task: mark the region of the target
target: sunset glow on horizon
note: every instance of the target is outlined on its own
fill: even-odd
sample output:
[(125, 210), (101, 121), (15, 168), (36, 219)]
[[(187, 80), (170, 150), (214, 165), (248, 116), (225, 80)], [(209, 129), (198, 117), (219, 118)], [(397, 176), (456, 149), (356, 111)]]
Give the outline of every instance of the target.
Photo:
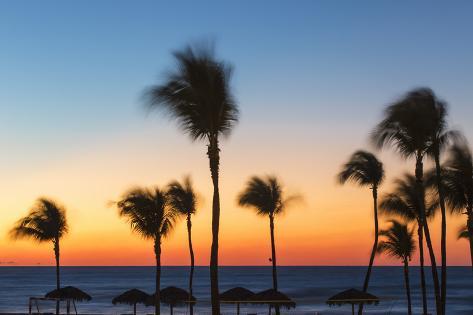
[[(302, 195), (304, 200), (276, 219), (275, 236), (279, 265), (367, 265), (373, 240), (372, 196), (370, 189), (348, 184), (340, 186), (335, 177), (354, 150), (365, 149), (375, 153), (385, 165), (386, 179), (379, 192), (380, 197), (391, 191), (394, 179), (414, 170), (414, 161), (401, 159), (392, 150), (376, 151), (368, 140), (385, 107), (411, 88), (427, 85), (450, 104), (449, 126), (459, 128), (473, 144), (473, 61), (473, 44), (466, 41), (473, 28), (473, 22), (465, 18), (462, 8), (436, 9), (419, 24), (415, 13), (425, 9), (419, 4), (406, 4), (397, 8), (374, 2), (369, 10), (353, 6), (352, 11), (337, 15), (337, 4), (304, 2), (303, 9), (276, 3), (269, 7), (260, 3), (227, 9), (217, 4), (212, 10), (223, 13), (214, 19), (191, 24), (191, 12), (182, 12), (179, 5), (171, 6), (170, 11), (181, 13), (183, 22), (178, 24), (154, 2), (146, 2), (141, 6), (119, 4), (111, 11), (112, 2), (102, 1), (92, 13), (84, 3), (48, 5), (29, 3), (39, 9), (25, 11), (23, 5), (11, 3), (8, 9), (0, 9), (0, 30), (10, 26), (13, 35), (4, 34), (5, 49), (0, 50), (0, 68), (4, 74), (0, 79), (0, 222), (0, 266), (54, 266), (53, 244), (10, 239), (7, 234), (16, 221), (27, 213), (38, 197), (51, 197), (66, 207), (70, 232), (61, 242), (61, 265), (66, 266), (127, 266), (156, 264), (152, 242), (135, 235), (112, 203), (133, 187), (164, 186), (189, 174), (199, 195), (197, 213), (193, 218), (193, 239), (197, 265), (208, 266), (210, 253), (212, 187), (205, 142), (191, 142), (175, 123), (157, 111), (147, 114), (141, 97), (145, 88), (158, 82), (172, 65), (172, 51), (195, 39), (215, 39), (217, 55), (235, 66), (233, 86), (242, 117), (230, 136), (222, 140), (220, 174), (221, 211), (219, 265), (271, 265), (269, 220), (237, 205), (237, 197), (251, 176), (273, 174), (281, 180), (287, 192)], [(189, 258), (185, 220), (181, 219), (163, 244), (162, 265), (189, 265)], [(466, 215), (448, 215), (448, 265), (469, 265), (470, 261), (468, 241), (456, 239), (458, 228), (466, 223)], [(440, 260), (440, 217), (439, 213), (430, 226), (435, 250)], [(400, 265), (400, 261), (379, 255), (374, 265)], [(454, 32), (445, 32), (437, 22), (446, 18)], [(248, 17), (246, 28), (232, 11)], [(381, 18), (386, 22), (378, 30), (371, 26)], [(53, 7), (65, 11), (62, 16), (54, 15)], [(292, 25), (280, 25), (290, 16)], [(385, 227), (387, 218), (381, 216), (381, 227)], [(265, 16), (265, 10), (274, 11), (270, 17)], [(433, 166), (431, 162), (425, 162), (426, 170)], [(418, 265), (417, 253), (411, 265)]]

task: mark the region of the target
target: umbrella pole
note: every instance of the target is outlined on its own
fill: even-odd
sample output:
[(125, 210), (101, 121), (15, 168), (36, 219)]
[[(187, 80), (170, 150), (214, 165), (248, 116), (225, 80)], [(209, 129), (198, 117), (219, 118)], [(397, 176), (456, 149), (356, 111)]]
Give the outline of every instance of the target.
[(171, 303), (170, 308), (170, 315), (173, 315), (173, 306)]
[(241, 304), (237, 303), (237, 315), (240, 315), (240, 305)]
[(134, 303), (134, 313), (132, 314), (136, 315), (136, 303)]
[(77, 309), (75, 303), (75, 302), (73, 299), (73, 304), (76, 315), (77, 315)]
[(351, 304), (352, 308), (352, 315), (354, 315), (355, 314), (354, 309), (354, 304)]
[(70, 300), (67, 300), (66, 303), (66, 309), (67, 315), (71, 314), (70, 313)]

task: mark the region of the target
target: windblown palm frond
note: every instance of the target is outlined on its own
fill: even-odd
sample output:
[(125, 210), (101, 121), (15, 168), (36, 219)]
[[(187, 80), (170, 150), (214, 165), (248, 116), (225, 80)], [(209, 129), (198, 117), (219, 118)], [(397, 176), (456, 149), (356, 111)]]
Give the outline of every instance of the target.
[(468, 228), (465, 226), (464, 226), (460, 228), (458, 232), (457, 238), (460, 239), (465, 239), (469, 240), (470, 239), (470, 235), (468, 231)]
[(185, 177), (182, 184), (176, 181), (173, 182), (168, 185), (167, 192), (169, 206), (175, 210), (178, 213), (182, 215), (190, 215), (194, 214), (196, 210), (197, 198), (192, 186), (192, 183), (189, 177)]
[(384, 114), (384, 118), (376, 127), (372, 133), (371, 138), (373, 143), (379, 148), (386, 146), (393, 146), (402, 156), (407, 157), (420, 154), (421, 155), (428, 153), (434, 143), (435, 139), (444, 128), (445, 123), (444, 116), (440, 115), (445, 109), (444, 103), (438, 100), (432, 90), (428, 88), (419, 88), (409, 92), (400, 99), (387, 107)]
[(48, 198), (39, 198), (28, 215), (18, 221), (10, 232), (10, 236), (14, 239), (23, 238), (30, 238), (39, 242), (50, 241), (63, 237), (68, 231), (68, 227), (66, 219), (65, 208)]
[(266, 216), (267, 215), (276, 215), (281, 213), (293, 202), (300, 200), (302, 198), (296, 195), (290, 196), (285, 198), (282, 187), (277, 178), (273, 176), (262, 177), (254, 176), (248, 181), (246, 189), (238, 196), (238, 205), (245, 207), (253, 207), (258, 215)]
[(449, 149), (449, 158), (444, 164), (442, 171), (442, 183), (443, 183), (447, 201), (451, 210), (454, 212), (464, 212), (473, 201), (473, 162), (472, 155), (466, 140), (460, 141), (457, 140), (453, 146)]
[(380, 236), (384, 238), (383, 240), (379, 242), (377, 252), (380, 253), (384, 253), (392, 257), (398, 258), (402, 260), (410, 260), (410, 259), (415, 251), (416, 247), (413, 235), (415, 231), (409, 230), (407, 225), (395, 220), (390, 220), (391, 225), (388, 229), (380, 231)]
[(232, 66), (215, 58), (213, 48), (201, 46), (196, 48), (189, 46), (182, 50), (175, 52), (176, 68), (168, 74), (163, 84), (150, 87), (145, 94), (149, 108), (163, 108), (172, 118), (176, 119), (181, 128), (195, 140), (219, 134), (228, 135), (238, 118), (238, 109), (235, 101), (231, 93), (230, 82), (232, 75)]
[[(380, 212), (383, 214), (398, 216), (409, 221), (420, 220), (420, 211), (419, 200), (417, 196), (416, 181), (415, 175), (405, 174), (403, 178), (395, 180), (395, 184), (393, 192), (385, 195), (381, 200), (380, 205)], [(428, 194), (425, 201), (426, 213), (426, 218), (433, 218), (438, 208), (438, 198), (433, 194)]]
[(177, 214), (172, 208), (168, 207), (167, 197), (165, 192), (156, 187), (152, 189), (136, 188), (127, 192), (117, 204), (119, 211), (119, 215), (126, 218), (130, 224), (132, 230), (146, 239), (154, 239), (159, 235), (166, 237), (172, 229), (177, 218)]
[(342, 171), (339, 173), (338, 178), (339, 182), (343, 184), (348, 181), (352, 181), (362, 186), (379, 186), (382, 182), (384, 178), (384, 171), (382, 163), (371, 153), (364, 151), (356, 151), (350, 158), (348, 162), (342, 167)]

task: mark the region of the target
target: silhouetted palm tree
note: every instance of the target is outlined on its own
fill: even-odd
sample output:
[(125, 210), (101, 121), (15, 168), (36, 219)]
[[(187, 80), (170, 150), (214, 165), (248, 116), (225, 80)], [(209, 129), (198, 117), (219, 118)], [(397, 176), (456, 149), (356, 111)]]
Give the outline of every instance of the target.
[[(194, 255), (192, 243), (192, 226), (191, 217), (196, 211), (196, 203), (197, 205), (196, 195), (193, 189), (191, 181), (189, 177), (186, 177), (182, 184), (176, 181), (169, 184), (167, 193), (169, 200), (169, 205), (173, 208), (175, 212), (186, 217), (187, 225), (188, 241), (190, 260), (189, 291), (189, 302), (193, 294), (193, 285), (194, 263)], [(189, 303), (190, 313), (192, 315), (193, 313), (193, 303)]]
[[(378, 189), (384, 178), (384, 171), (382, 163), (371, 153), (364, 151), (356, 151), (352, 155), (347, 163), (342, 167), (342, 171), (338, 174), (338, 179), (341, 184), (345, 184), (347, 181), (351, 181), (361, 186), (367, 186), (372, 190), (374, 219), (374, 241), (370, 257), (369, 264), (363, 286), (363, 292), (367, 292), (370, 277), (378, 242), (378, 207), (377, 203)], [(362, 311), (362, 305), (360, 305), (359, 312), (361, 315)]]
[(219, 140), (221, 136), (229, 135), (238, 119), (238, 109), (231, 92), (230, 83), (232, 72), (232, 67), (223, 61), (215, 59), (213, 51), (207, 48), (188, 47), (173, 54), (178, 64), (176, 69), (168, 75), (164, 83), (150, 88), (147, 93), (149, 100), (149, 107), (154, 108), (163, 108), (177, 121), (185, 133), (189, 134), (192, 140), (207, 140), (207, 153), (209, 160), (213, 189), (212, 218), (212, 242), (210, 262), (212, 315), (220, 315), (218, 280), (218, 241), (220, 210), (219, 187), (219, 171), (220, 155)]
[(461, 140), (458, 138), (454, 145), (450, 148), (448, 160), (444, 163), (442, 171), (442, 180), (447, 202), (453, 213), (462, 213), (467, 215), (467, 222), (466, 226), (469, 232), (466, 236), (469, 236), (471, 261), (473, 266), (473, 161), (471, 152), (465, 139)]
[(402, 157), (407, 158), (414, 157), (416, 162), (415, 166), (416, 186), (418, 191), (417, 196), (421, 210), (420, 213), (427, 245), (429, 250), (434, 288), (437, 314), (442, 314), (442, 302), (436, 260), (433, 250), (428, 223), (425, 216), (424, 191), (424, 174), (423, 165), (424, 157), (431, 152), (435, 141), (434, 136), (439, 129), (438, 124), (439, 116), (437, 107), (425, 100), (425, 95), (430, 93), (428, 89), (418, 89), (407, 93), (404, 97), (387, 107), (384, 113), (384, 119), (377, 125), (372, 134), (372, 139), (375, 145), (379, 148), (386, 146), (392, 146), (399, 152)]
[(414, 231), (408, 229), (408, 226), (395, 220), (390, 220), (391, 225), (388, 229), (380, 231), (380, 236), (385, 238), (379, 242), (377, 253), (384, 253), (392, 257), (401, 259), (403, 263), (404, 267), (405, 286), (408, 303), (408, 314), (411, 315), (412, 311), (409, 278), (409, 262), (415, 250), (415, 242), (413, 236)]
[[(416, 222), (417, 226), (419, 250), (420, 255), (419, 255), (421, 282), (422, 296), (423, 314), (428, 314), (427, 304), (426, 287), (424, 267), (423, 233), (423, 227), (420, 213), (421, 209), (418, 200), (417, 196), (416, 179), (413, 175), (405, 174), (404, 177), (395, 181), (395, 185), (392, 193), (383, 196), (380, 203), (380, 212), (383, 214), (398, 216), (410, 222)], [(435, 212), (438, 207), (438, 200), (432, 197), (425, 201), (426, 211), (426, 218), (428, 219), (434, 216)]]
[[(298, 196), (293, 196), (285, 197), (284, 194), (283, 189), (277, 178), (273, 176), (261, 177), (253, 176), (248, 182), (246, 187), (243, 192), (241, 192), (238, 198), (238, 205), (245, 207), (251, 207), (255, 209), (257, 214), (263, 216), (268, 216), (270, 225), (271, 253), (273, 284), (273, 289), (277, 291), (278, 289), (277, 272), (277, 264), (274, 234), (274, 221), (276, 216), (282, 214), (288, 207), (290, 203), (301, 198)], [(276, 306), (276, 312), (279, 313), (279, 308)]]
[[(18, 221), (17, 222), (10, 232), (10, 236), (14, 239), (26, 238), (30, 238), (38, 242), (52, 242), (53, 244), (56, 266), (56, 289), (60, 290), (60, 240), (68, 231), (65, 208), (55, 202), (51, 199), (45, 198), (39, 198), (34, 206), (33, 206), (28, 215)], [(59, 300), (56, 304), (56, 314), (59, 314)]]
[(444, 149), (452, 138), (458, 138), (458, 132), (447, 129), (446, 117), (448, 113), (446, 102), (439, 99), (431, 89), (425, 88), (416, 91), (416, 95), (412, 97), (412, 101), (424, 103), (429, 116), (432, 120), (432, 145), (428, 152), (430, 157), (432, 157), (435, 163), (435, 169), (437, 189), (439, 197), (439, 203), (441, 215), (441, 274), (441, 298), (442, 314), (446, 313), (446, 298), (447, 276), (447, 254), (446, 235), (447, 225), (445, 198), (445, 193), (443, 189), (440, 159), (440, 154)]
[(160, 294), (161, 262), (161, 247), (162, 239), (169, 235), (174, 225), (177, 214), (171, 207), (168, 207), (167, 197), (165, 192), (156, 187), (152, 189), (136, 188), (124, 194), (121, 200), (117, 202), (120, 217), (125, 217), (130, 224), (132, 231), (138, 234), (145, 239), (150, 239), (154, 241), (154, 249), (156, 261), (156, 279), (155, 309), (156, 315), (160, 315)]

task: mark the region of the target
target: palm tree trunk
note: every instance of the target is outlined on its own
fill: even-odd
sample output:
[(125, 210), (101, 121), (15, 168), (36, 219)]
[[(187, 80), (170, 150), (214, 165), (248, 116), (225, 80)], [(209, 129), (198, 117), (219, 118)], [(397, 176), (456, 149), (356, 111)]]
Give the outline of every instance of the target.
[(431, 264), (431, 268), (433, 280), (435, 296), (436, 306), (436, 311), (437, 315), (441, 315), (442, 308), (441, 307), (440, 288), (437, 268), (435, 256), (432, 245), (428, 223), (426, 219), (425, 212), (424, 192), (423, 175), (423, 168), (422, 155), (418, 153), (416, 160), (415, 174), (416, 178), (416, 184), (418, 201), (419, 205), (420, 219), (421, 220), (426, 238), (426, 243), (428, 247)]
[(411, 297), (410, 290), (409, 278), (408, 263), (407, 259), (408, 258), (404, 259), (404, 269), (405, 285), (407, 298), (408, 304), (408, 315), (412, 315)]
[[(275, 247), (274, 230), (274, 214), (269, 215), (270, 221), (270, 232), (271, 244), (272, 264), (272, 269), (273, 285), (273, 289), (277, 291), (278, 290), (277, 271), (276, 251)], [(280, 315), (280, 309), (278, 305), (276, 305), (275, 308), (276, 315)]]
[(467, 227), (469, 238), (470, 252), (472, 269), (473, 271), (473, 222), (472, 211), (471, 208), (468, 212)]
[(191, 231), (192, 227), (191, 219), (191, 215), (192, 214), (188, 213), (187, 220), (188, 241), (189, 245), (190, 261), (191, 265), (190, 267), (189, 284), (189, 307), (190, 315), (193, 315), (193, 303), (191, 303), (191, 299), (193, 294), (193, 284), (194, 264), (194, 255), (192, 243), (192, 235)]
[[(373, 200), (374, 222), (374, 241), (371, 253), (368, 267), (363, 286), (363, 292), (367, 292), (371, 273), (378, 244), (379, 233), (378, 218), (377, 192), (377, 187), (374, 186), (372, 189)], [(359, 304), (358, 314), (361, 315), (363, 312), (363, 304)]]
[(446, 259), (447, 255), (446, 240), (446, 231), (447, 227), (446, 222), (446, 215), (445, 196), (441, 182), (441, 177), (440, 154), (438, 148), (435, 153), (436, 175), (436, 179), (440, 205), (441, 211), (441, 265), (441, 298), (442, 314), (445, 314), (446, 302), (446, 295), (447, 273), (447, 263)]
[(218, 137), (215, 135), (209, 138), (208, 153), (211, 175), (213, 186), (212, 222), (212, 239), (210, 263), (210, 273), (211, 295), (212, 315), (220, 315), (219, 291), (218, 282), (218, 254), (219, 228), (220, 210), (219, 187), (219, 156)]
[(155, 239), (154, 247), (156, 260), (156, 275), (155, 284), (156, 288), (155, 299), (155, 313), (156, 315), (160, 315), (160, 289), (161, 267), (161, 240), (159, 234)]
[[(54, 244), (54, 249), (56, 265), (56, 289), (59, 290), (60, 288), (60, 250), (59, 239), (57, 236), (53, 242)], [(59, 301), (56, 301), (56, 314), (59, 315)]]
[(278, 290), (277, 272), (276, 265), (277, 267), (276, 256), (275, 244), (274, 235), (274, 216), (270, 214), (270, 232), (271, 244), (272, 264), (272, 268), (273, 288), (274, 290)]
[(423, 236), (423, 228), (421, 222), (420, 223), (418, 219), (418, 233), (419, 253), (420, 273), (421, 279), (422, 301), (423, 311), (423, 315), (427, 315), (428, 313), (427, 299), (426, 290), (425, 274), (424, 265), (424, 257)]

